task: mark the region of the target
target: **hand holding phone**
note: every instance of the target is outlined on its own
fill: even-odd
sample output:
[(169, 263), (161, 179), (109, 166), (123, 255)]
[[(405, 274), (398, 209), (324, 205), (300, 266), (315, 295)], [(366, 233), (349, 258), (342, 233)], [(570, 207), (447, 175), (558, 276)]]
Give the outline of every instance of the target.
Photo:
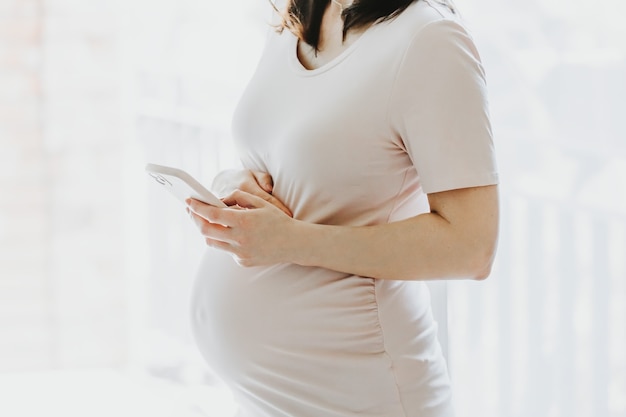
[(207, 189), (199, 182), (188, 173), (180, 169), (172, 167), (148, 163), (145, 168), (148, 174), (160, 185), (168, 190), (171, 194), (184, 203), (187, 198), (192, 198), (213, 206), (222, 208), (227, 207), (221, 200)]

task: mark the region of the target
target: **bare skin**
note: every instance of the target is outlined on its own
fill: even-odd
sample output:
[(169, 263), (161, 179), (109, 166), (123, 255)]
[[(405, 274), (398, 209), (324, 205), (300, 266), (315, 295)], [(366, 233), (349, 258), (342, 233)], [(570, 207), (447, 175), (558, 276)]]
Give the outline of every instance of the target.
[(403, 221), (373, 226), (355, 227), (319, 225), (302, 222), (291, 217), (265, 199), (237, 189), (223, 201), (232, 207), (223, 209), (212, 207), (195, 200), (187, 201), (190, 214), (205, 240), (207, 245), (230, 253), (241, 266), (256, 266), (287, 263), (322, 267), (356, 275), (382, 279), (411, 280), (454, 279), (484, 279), (489, 275), (495, 252), (498, 230), (498, 200), (497, 185), (454, 190), (429, 194), (431, 212), (413, 217)]
[(271, 176), (267, 173), (259, 171), (245, 170), (227, 170), (221, 172), (215, 177), (212, 188), (218, 196), (224, 197), (230, 194), (237, 189), (244, 191), (257, 196), (276, 206), (289, 216), (293, 217), (291, 211), (279, 200), (272, 195), (273, 187), (273, 181)]
[[(244, 170), (223, 172), (216, 179), (213, 186), (230, 208), (216, 208), (194, 200), (188, 200), (188, 211), (208, 245), (230, 253), (241, 266), (254, 266), (288, 263), (321, 267), (361, 276), (383, 279), (408, 280), (464, 279), (485, 279), (490, 273), (497, 244), (499, 216), (498, 189), (497, 185), (451, 190), (427, 195), (431, 211), (403, 221), (373, 226), (356, 227), (309, 224), (293, 218), (288, 208), (272, 195), (272, 178), (266, 173)], [(305, 68), (313, 69), (324, 65), (343, 52), (361, 33), (352, 33), (343, 43), (341, 37), (341, 20), (338, 8), (330, 7), (326, 10), (322, 25), (322, 40), (317, 57), (308, 45), (300, 43), (297, 54)]]
[(307, 69), (312, 70), (323, 66), (331, 61), (339, 55), (360, 37), (367, 28), (361, 28), (348, 32), (346, 39), (342, 39), (343, 22), (341, 18), (341, 9), (331, 2), (326, 11), (322, 20), (320, 34), (319, 49), (316, 54), (314, 48), (303, 42), (298, 42), (298, 57), (302, 65)]

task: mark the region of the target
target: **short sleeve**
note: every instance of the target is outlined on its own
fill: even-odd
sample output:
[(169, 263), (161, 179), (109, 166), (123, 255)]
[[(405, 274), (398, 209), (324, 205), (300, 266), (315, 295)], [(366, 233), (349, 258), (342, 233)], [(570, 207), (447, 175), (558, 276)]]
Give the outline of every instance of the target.
[(453, 20), (443, 19), (428, 24), (415, 34), (400, 65), (391, 95), (389, 119), (393, 128), (416, 168), (423, 191), (429, 193), (461, 188), (497, 184), (498, 178), (486, 92), (485, 74), (473, 41), (463, 26)]

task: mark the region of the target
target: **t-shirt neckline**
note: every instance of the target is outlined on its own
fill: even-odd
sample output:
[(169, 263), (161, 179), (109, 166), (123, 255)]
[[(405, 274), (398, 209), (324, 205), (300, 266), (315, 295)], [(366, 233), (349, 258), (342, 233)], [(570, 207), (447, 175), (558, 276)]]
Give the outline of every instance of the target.
[(374, 29), (380, 23), (374, 23), (363, 32), (357, 39), (338, 55), (325, 64), (315, 69), (308, 69), (303, 65), (298, 57), (297, 47), (298, 49), (299, 38), (290, 32), (289, 53), (289, 57), (290, 65), (295, 72), (303, 76), (314, 76), (328, 71), (335, 67), (347, 58), (364, 40)]

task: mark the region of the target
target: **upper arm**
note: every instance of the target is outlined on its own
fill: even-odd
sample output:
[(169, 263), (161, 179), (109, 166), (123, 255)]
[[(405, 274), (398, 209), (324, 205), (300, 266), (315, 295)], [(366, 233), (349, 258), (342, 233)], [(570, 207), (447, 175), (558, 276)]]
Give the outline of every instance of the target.
[(463, 188), (496, 184), (498, 179), (491, 125), (489, 117), (485, 76), (478, 52), (470, 35), (460, 23), (452, 20), (439, 20), (428, 24), (415, 34), (407, 50), (397, 76), (390, 104), (390, 121), (417, 171), (422, 188), (426, 194)]

